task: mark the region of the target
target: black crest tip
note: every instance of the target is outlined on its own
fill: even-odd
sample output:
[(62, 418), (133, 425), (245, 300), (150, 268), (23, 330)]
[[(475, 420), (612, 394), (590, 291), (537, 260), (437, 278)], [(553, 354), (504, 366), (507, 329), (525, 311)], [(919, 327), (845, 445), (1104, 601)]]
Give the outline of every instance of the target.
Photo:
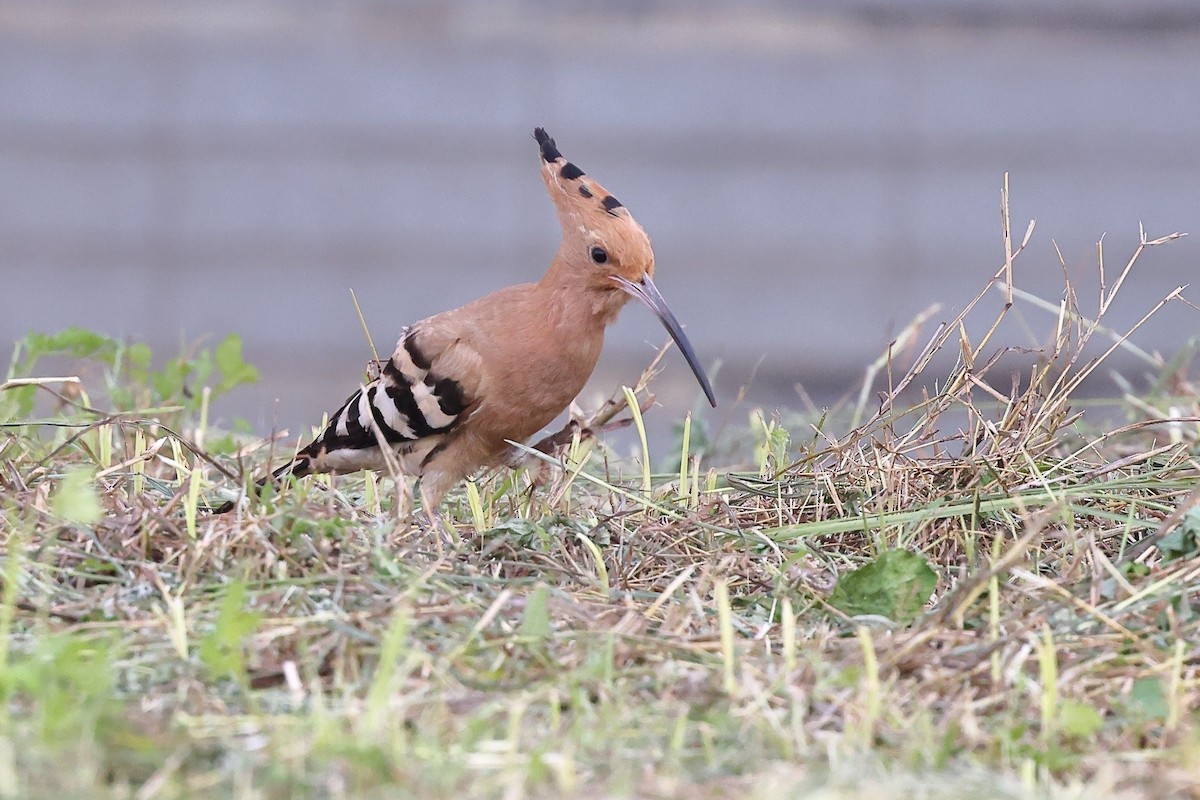
[(539, 145), (542, 157), (548, 164), (562, 158), (561, 153), (559, 152), (553, 139), (542, 126), (534, 128), (534, 137)]

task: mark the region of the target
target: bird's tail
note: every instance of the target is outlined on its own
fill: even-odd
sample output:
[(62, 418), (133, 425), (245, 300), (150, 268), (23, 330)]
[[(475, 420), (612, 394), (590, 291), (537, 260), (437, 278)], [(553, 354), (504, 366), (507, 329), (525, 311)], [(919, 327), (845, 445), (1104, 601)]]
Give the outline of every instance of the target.
[(292, 475), (298, 478), (307, 475), (311, 472), (311, 458), (303, 454), (298, 454), (295, 459), (290, 462), (283, 465), (272, 472), (269, 479), (262, 479), (256, 484), (260, 490), (268, 480), (276, 484), (288, 475)]
[[(299, 453), (296, 458), (274, 470), (269, 477), (261, 478), (256, 481), (254, 487), (254, 494), (258, 495), (268, 483), (278, 486), (283, 479), (290, 475), (297, 477), (303, 477), (311, 472), (311, 458)], [(210, 510), (211, 514), (215, 515), (228, 513), (236, 507), (236, 501), (230, 500)]]

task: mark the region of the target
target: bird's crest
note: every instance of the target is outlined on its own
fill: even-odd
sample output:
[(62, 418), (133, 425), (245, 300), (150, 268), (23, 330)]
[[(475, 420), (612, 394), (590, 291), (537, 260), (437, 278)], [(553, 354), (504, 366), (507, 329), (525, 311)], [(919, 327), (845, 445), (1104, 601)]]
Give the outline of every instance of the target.
[(543, 128), (539, 127), (534, 130), (534, 136), (539, 145), (543, 164), (543, 176), (556, 205), (560, 208), (568, 208), (577, 213), (604, 213), (612, 217), (630, 217), (629, 212), (618, 199), (602, 187), (573, 162), (567, 161), (557, 148), (554, 140)]
[(619, 200), (573, 162), (567, 160), (558, 149), (554, 140), (544, 128), (538, 127), (533, 132), (540, 149), (543, 178), (559, 217), (565, 236), (569, 237), (578, 231), (589, 241), (600, 241), (632, 268), (637, 263), (643, 271), (653, 274), (653, 256), (648, 236), (626, 208)]

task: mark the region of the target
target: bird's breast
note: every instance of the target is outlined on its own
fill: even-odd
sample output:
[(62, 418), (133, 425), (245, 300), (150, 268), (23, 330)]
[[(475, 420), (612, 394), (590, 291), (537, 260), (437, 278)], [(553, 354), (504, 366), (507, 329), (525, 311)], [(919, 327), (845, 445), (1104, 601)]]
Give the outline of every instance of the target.
[(489, 434), (499, 441), (506, 439), (521, 441), (526, 440), (562, 413), (583, 388), (595, 368), (603, 343), (603, 329), (589, 331), (553, 326), (536, 338), (519, 335), (509, 335), (499, 349), (504, 353), (488, 361), (487, 392), (471, 421), (476, 432)]

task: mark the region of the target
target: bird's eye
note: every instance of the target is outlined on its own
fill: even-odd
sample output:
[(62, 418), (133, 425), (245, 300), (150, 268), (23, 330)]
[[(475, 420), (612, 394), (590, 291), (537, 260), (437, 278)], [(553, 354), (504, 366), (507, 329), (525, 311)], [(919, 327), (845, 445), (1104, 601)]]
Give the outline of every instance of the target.
[(590, 255), (593, 261), (597, 264), (605, 264), (608, 260), (608, 253), (601, 247), (597, 246), (593, 246), (590, 251)]

